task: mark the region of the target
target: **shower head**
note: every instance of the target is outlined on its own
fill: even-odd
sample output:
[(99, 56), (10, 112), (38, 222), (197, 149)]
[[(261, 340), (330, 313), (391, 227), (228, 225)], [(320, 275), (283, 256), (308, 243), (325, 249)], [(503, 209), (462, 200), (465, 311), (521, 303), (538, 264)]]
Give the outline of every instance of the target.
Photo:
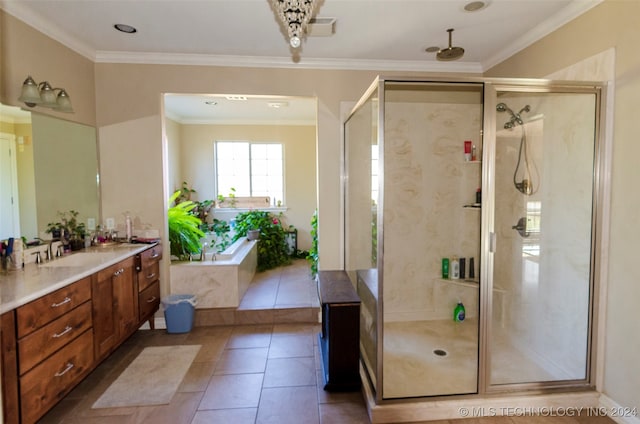
[(504, 103), (500, 103), (496, 105), (496, 110), (499, 112), (508, 112), (511, 116), (511, 120), (504, 124), (504, 129), (511, 129), (515, 127), (516, 123), (520, 125), (524, 124), (520, 114), (524, 112), (530, 112), (530, 106), (526, 105), (519, 111), (521, 112), (516, 113), (511, 109)]
[(460, 58), (464, 55), (465, 50), (460, 47), (452, 47), (452, 32), (455, 30), (451, 28), (446, 30), (449, 34), (449, 45), (447, 48), (441, 49), (436, 53), (437, 60), (444, 61), (449, 61), (456, 60)]
[(524, 112), (529, 112), (530, 110), (530, 105), (526, 105), (518, 112), (518, 116), (519, 115)]

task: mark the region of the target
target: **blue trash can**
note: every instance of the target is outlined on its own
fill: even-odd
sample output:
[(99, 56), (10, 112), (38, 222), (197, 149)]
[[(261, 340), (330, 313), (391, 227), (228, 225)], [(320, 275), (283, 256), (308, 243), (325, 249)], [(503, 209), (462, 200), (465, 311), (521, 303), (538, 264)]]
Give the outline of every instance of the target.
[(196, 303), (196, 299), (195, 295), (185, 294), (175, 294), (162, 299), (166, 324), (166, 329), (168, 333), (187, 333), (193, 328), (194, 315)]

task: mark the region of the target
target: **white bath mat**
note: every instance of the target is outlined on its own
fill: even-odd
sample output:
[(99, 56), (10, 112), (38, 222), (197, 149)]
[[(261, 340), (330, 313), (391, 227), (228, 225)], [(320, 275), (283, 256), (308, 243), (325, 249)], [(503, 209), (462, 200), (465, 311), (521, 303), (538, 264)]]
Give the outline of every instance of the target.
[(109, 387), (93, 405), (92, 409), (103, 408), (168, 404), (171, 400), (201, 347), (200, 345), (179, 345), (176, 346), (147, 347), (136, 358)]

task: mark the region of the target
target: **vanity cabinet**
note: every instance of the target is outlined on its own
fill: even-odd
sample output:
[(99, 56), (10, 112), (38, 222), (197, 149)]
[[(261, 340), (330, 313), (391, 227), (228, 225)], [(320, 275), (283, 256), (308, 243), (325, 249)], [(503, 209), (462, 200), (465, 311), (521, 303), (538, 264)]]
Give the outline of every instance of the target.
[(91, 305), (91, 277), (87, 277), (20, 307), (15, 310), (16, 323), (19, 393), (21, 422), (26, 423), (33, 423), (67, 394), (92, 368), (94, 362)]
[(75, 387), (83, 378), (139, 328), (145, 320), (150, 320), (158, 309), (160, 300), (159, 263), (162, 256), (160, 245), (153, 245), (146, 250), (128, 257), (124, 255), (120, 261), (59, 289), (0, 315), (0, 332), (2, 392), (3, 404), (1, 422), (8, 424), (33, 424)]
[(134, 258), (130, 257), (97, 273), (93, 283), (93, 314), (95, 342), (95, 351), (96, 359), (100, 360), (106, 356), (125, 339), (138, 328), (138, 299), (135, 287), (135, 280)]
[(162, 246), (159, 244), (137, 255), (136, 260), (139, 314), (138, 318), (140, 322), (148, 321), (151, 329), (155, 329), (153, 317), (156, 311), (158, 311), (160, 302), (160, 287), (159, 274), (160, 266), (159, 262), (162, 258)]

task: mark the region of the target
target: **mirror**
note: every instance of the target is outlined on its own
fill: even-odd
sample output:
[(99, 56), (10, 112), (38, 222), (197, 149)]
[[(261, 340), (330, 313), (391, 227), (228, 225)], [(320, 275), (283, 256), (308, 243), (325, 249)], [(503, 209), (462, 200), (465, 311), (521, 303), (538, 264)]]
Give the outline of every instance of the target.
[(45, 231), (48, 223), (59, 221), (58, 212), (79, 211), (78, 219), (87, 224), (89, 218), (99, 222), (99, 182), (96, 131), (93, 127), (5, 105), (0, 105), (0, 197), (0, 239), (11, 237), (24, 237), (29, 241), (38, 237), (49, 238)]

